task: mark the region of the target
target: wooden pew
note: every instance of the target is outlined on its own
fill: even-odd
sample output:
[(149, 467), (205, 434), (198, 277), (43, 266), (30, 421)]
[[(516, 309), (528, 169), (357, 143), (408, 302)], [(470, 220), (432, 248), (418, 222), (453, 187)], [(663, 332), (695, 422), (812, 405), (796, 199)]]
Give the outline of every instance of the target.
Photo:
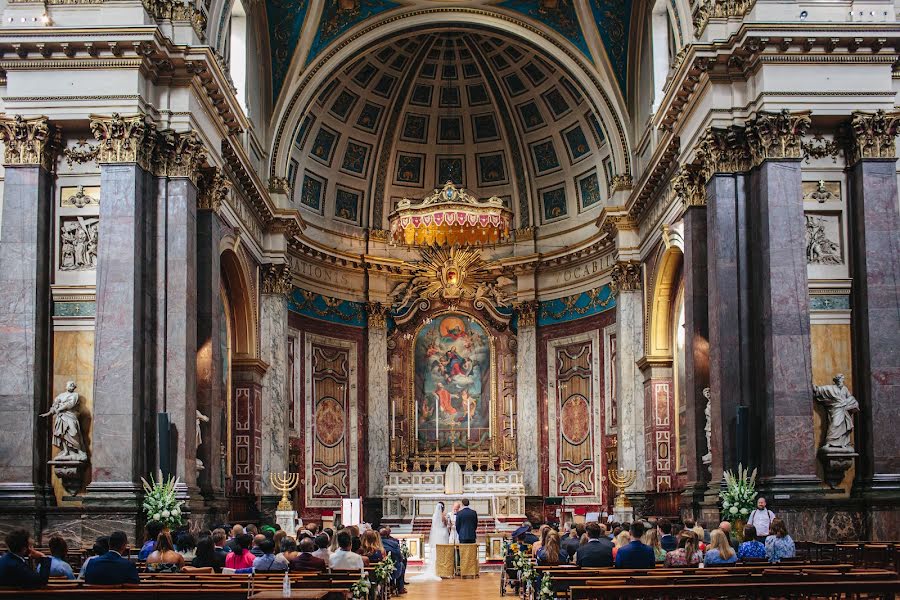
[(798, 597), (802, 595), (831, 598), (842, 597), (848, 600), (863, 598), (894, 598), (900, 591), (900, 579), (884, 581), (817, 582), (761, 582), (749, 588), (746, 584), (720, 583), (695, 585), (684, 583), (661, 585), (624, 585), (597, 587), (589, 586), (579, 586), (571, 588), (569, 592), (569, 600), (620, 600), (650, 598), (666, 598), (670, 600), (704, 598), (738, 598), (756, 600), (764, 600), (772, 598)]

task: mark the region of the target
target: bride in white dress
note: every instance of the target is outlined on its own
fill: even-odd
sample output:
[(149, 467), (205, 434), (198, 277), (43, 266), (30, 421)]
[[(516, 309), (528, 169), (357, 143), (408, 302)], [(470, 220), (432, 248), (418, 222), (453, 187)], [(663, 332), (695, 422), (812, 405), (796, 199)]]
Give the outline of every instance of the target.
[(420, 582), (441, 581), (440, 577), (436, 575), (436, 544), (447, 544), (449, 541), (449, 533), (448, 529), (447, 518), (444, 512), (444, 504), (438, 501), (433, 515), (431, 528), (428, 540), (429, 557), (425, 565), (425, 569), (421, 574), (410, 577), (410, 582)]

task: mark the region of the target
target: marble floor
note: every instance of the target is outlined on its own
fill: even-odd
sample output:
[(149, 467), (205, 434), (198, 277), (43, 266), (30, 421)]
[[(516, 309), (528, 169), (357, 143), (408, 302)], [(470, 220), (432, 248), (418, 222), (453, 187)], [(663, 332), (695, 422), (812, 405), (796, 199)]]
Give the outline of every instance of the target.
[[(501, 598), (499, 588), (501, 576), (497, 573), (483, 573), (480, 577), (473, 579), (446, 579), (440, 582), (430, 583), (412, 583), (407, 588), (409, 593), (404, 596), (397, 596), (398, 600), (482, 600), (497, 599)], [(515, 598), (511, 594), (509, 598)]]

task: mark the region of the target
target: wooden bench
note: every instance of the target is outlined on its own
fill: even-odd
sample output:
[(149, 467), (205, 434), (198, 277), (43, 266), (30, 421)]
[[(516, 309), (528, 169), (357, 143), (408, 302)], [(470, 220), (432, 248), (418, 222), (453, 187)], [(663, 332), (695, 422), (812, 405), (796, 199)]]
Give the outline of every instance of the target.
[(590, 586), (577, 586), (569, 590), (569, 600), (618, 600), (652, 598), (664, 598), (671, 600), (706, 598), (738, 598), (752, 600), (765, 600), (771, 598), (821, 597), (830, 598), (840, 597), (846, 600), (868, 598), (894, 599), (900, 591), (900, 579), (885, 581), (815, 582), (760, 582), (751, 587), (744, 584), (725, 583), (703, 584), (682, 583), (662, 585), (619, 585), (598, 587)]

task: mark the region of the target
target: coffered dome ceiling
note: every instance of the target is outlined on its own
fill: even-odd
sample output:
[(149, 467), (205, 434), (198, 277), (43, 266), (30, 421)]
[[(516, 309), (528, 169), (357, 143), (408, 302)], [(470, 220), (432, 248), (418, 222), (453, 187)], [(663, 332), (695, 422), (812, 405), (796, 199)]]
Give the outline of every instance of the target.
[(575, 79), (547, 57), (518, 40), (484, 32), (445, 29), (393, 37), (346, 62), (319, 89), (294, 138), (288, 175), (292, 185), (292, 203), (300, 208), (306, 221), (321, 234), (333, 233), (363, 238), (367, 229), (387, 229), (388, 216), (401, 198), (420, 199), (451, 180), (479, 198), (500, 197), (515, 214), (514, 228), (537, 227), (537, 238), (546, 240), (581, 229), (580, 240), (597, 232), (592, 223), (608, 199), (607, 183), (613, 172), (605, 129)]

